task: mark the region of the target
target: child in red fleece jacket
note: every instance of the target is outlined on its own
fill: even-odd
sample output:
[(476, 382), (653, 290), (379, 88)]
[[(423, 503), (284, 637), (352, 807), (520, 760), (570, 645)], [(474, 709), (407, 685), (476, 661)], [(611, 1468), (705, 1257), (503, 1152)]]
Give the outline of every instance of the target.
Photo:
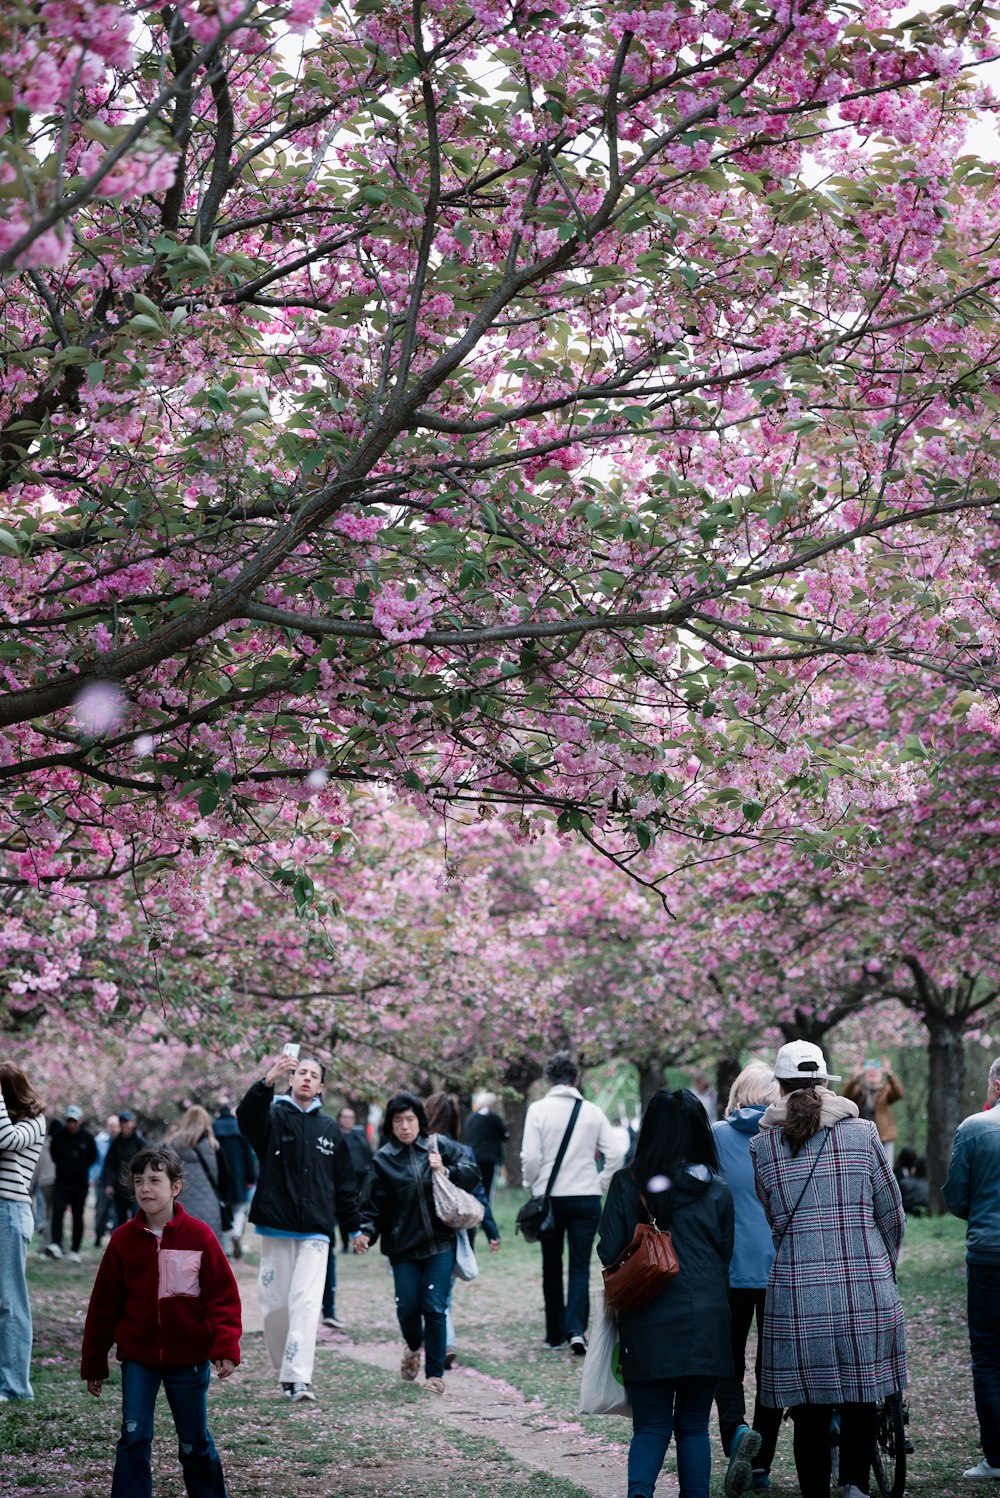
[(154, 1408), (160, 1384), (164, 1384), (177, 1432), (185, 1485), (190, 1498), (228, 1498), (221, 1462), (207, 1426), (207, 1392), (213, 1363), (219, 1378), (228, 1377), (240, 1361), (241, 1304), (237, 1285), (223, 1250), (210, 1227), (187, 1214), (177, 1200), (183, 1184), (183, 1165), (175, 1150), (164, 1146), (140, 1149), (128, 1166), (141, 1211), (112, 1234), (95, 1281), (85, 1323), (81, 1368), (89, 1392), (98, 1397), (109, 1374), (108, 1350), (115, 1342), (122, 1370), (123, 1412), (121, 1435), (117, 1446), (111, 1498), (152, 1498), (151, 1452)]

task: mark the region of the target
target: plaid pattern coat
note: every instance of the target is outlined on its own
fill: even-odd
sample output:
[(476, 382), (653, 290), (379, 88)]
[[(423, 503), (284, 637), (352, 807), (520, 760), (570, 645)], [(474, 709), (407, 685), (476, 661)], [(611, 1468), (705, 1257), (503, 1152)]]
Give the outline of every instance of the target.
[[(763, 1329), (762, 1404), (773, 1409), (801, 1404), (878, 1403), (907, 1384), (903, 1314), (894, 1274), (905, 1222), (899, 1190), (872, 1123), (846, 1117), (830, 1130), (822, 1126), (794, 1159), (779, 1127), (763, 1131), (751, 1141), (757, 1192), (777, 1239), (794, 1210), (794, 1216), (777, 1252), (768, 1280)], [(807, 1187), (807, 1179), (828, 1131), (830, 1136)]]

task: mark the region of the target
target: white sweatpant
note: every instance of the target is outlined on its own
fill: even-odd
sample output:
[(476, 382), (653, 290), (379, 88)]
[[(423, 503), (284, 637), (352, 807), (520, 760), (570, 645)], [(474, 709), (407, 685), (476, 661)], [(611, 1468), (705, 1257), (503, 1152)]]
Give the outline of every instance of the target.
[(312, 1382), (316, 1340), (327, 1266), (328, 1246), (326, 1241), (318, 1238), (300, 1239), (278, 1238), (257, 1234), (260, 1251), (259, 1290), (265, 1343), (272, 1363), (282, 1383)]

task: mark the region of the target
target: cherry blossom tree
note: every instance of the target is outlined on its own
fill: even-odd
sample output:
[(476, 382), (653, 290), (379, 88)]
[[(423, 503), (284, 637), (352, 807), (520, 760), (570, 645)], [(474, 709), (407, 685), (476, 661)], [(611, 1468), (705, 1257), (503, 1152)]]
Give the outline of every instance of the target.
[(931, 672), (996, 722), (986, 685), (996, 646), (996, 589), (973, 523), (997, 498), (997, 172), (962, 150), (966, 123), (993, 102), (976, 69), (996, 53), (987, 10), (970, 0), (895, 22), (888, 8), (789, 0), (776, 4), (451, 0), (177, 4), (157, 10), (117, 0), (52, 0), (4, 14), (0, 154), (3, 368), (0, 380), (0, 667), (2, 891), (11, 903), (38, 887), (70, 912), (81, 885), (167, 871), (180, 890), (221, 861), (270, 859), (272, 811), (307, 794), (336, 826), (352, 784), (391, 785), (423, 808), (469, 805), (522, 830), (544, 817), (623, 853), (671, 836), (787, 835), (803, 796), (815, 801), (804, 841), (822, 839), (845, 805), (906, 799), (899, 744), (833, 739), (815, 688), (829, 665), (863, 684), (873, 670)]

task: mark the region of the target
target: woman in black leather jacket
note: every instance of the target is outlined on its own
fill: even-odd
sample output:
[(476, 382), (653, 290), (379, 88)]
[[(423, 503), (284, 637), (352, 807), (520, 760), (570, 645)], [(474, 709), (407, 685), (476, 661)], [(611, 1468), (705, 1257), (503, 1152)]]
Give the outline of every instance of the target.
[(413, 1382), (419, 1375), (421, 1346), (425, 1352), (425, 1387), (432, 1392), (442, 1394), (446, 1344), (446, 1308), (455, 1259), (456, 1233), (437, 1218), (433, 1202), (432, 1172), (444, 1169), (456, 1185), (468, 1190), (481, 1180), (478, 1167), (453, 1140), (439, 1138), (437, 1151), (430, 1149), (426, 1114), (421, 1100), (410, 1092), (398, 1092), (387, 1103), (382, 1125), (383, 1144), (372, 1161), (361, 1206), (361, 1237), (368, 1245), (381, 1236), (381, 1250), (389, 1259), (393, 1272), (398, 1320), (406, 1345), (401, 1362), (402, 1378)]

